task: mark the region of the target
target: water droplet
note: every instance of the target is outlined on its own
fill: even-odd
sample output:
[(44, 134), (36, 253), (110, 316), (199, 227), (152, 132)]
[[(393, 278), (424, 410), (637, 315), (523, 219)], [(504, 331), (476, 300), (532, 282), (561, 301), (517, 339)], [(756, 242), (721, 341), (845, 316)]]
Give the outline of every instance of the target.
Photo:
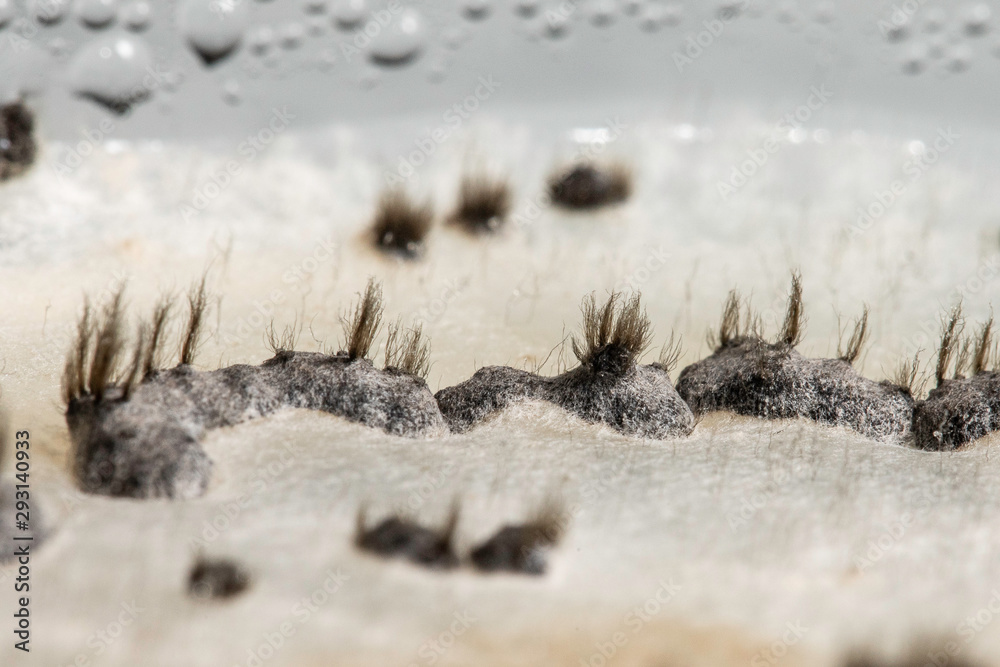
[(971, 66), (973, 56), (973, 52), (970, 46), (966, 44), (959, 44), (954, 46), (946, 56), (946, 67), (951, 71), (956, 73), (968, 70)]
[(306, 0), (304, 7), (306, 13), (313, 14), (325, 14), (328, 10), (328, 5), (327, 0)]
[(568, 13), (563, 12), (558, 9), (547, 12), (546, 19), (547, 36), (554, 39), (561, 38), (569, 34), (570, 22)]
[(141, 31), (147, 29), (151, 21), (152, 11), (150, 4), (144, 1), (132, 3), (123, 9), (122, 16), (122, 20), (126, 27), (134, 31)]
[(40, 23), (44, 25), (53, 25), (62, 21), (68, 13), (70, 0), (32, 0), (29, 6), (29, 16), (33, 17)]
[(317, 63), (317, 68), (321, 71), (325, 73), (333, 70), (337, 62), (337, 54), (331, 49), (324, 49), (318, 54)]
[(615, 0), (593, 0), (589, 8), (589, 16), (591, 23), (597, 27), (607, 27), (614, 23), (616, 16), (616, 9)]
[(926, 68), (926, 60), (928, 56), (928, 49), (926, 45), (921, 43), (917, 43), (910, 46), (908, 50), (903, 55), (901, 61), (901, 68), (904, 73), (913, 75), (921, 73)]
[(533, 17), (538, 11), (540, 4), (540, 0), (515, 0), (514, 4), (516, 13), (523, 17), (528, 18)]
[(492, 11), (492, 4), (491, 0), (465, 0), (463, 8), (463, 12), (466, 17), (471, 20), (484, 20)]
[(632, 16), (639, 15), (648, 4), (643, 0), (624, 0), (622, 3), (622, 10), (625, 15)]
[(301, 46), (305, 37), (305, 29), (299, 22), (289, 22), (279, 28), (278, 38), (281, 46), (286, 49), (295, 49)]
[(470, 35), (469, 30), (463, 26), (453, 26), (444, 30), (441, 36), (443, 44), (448, 48), (455, 50), (459, 48), (466, 42)]
[(58, 59), (61, 59), (69, 53), (71, 49), (71, 45), (68, 40), (62, 37), (56, 37), (49, 41), (47, 46), (49, 53)]
[(239, 105), (242, 101), (242, 93), (239, 83), (234, 79), (228, 79), (223, 83), (222, 90), (222, 96), (224, 101), (228, 104), (234, 106)]
[(333, 13), (333, 18), (338, 25), (343, 28), (351, 28), (359, 24), (367, 17), (369, 12), (366, 0), (338, 0)]
[(776, 10), (775, 16), (779, 23), (792, 24), (800, 22), (800, 17), (798, 7), (792, 2), (783, 2)]
[(426, 38), (426, 30), (423, 17), (416, 9), (406, 8), (396, 18), (372, 38), (369, 57), (375, 62), (384, 65), (401, 65), (409, 62), (416, 58), (424, 47)]
[(678, 3), (672, 3), (667, 5), (663, 9), (663, 17), (662, 21), (665, 26), (677, 26), (682, 22), (684, 13), (683, 6)]
[(269, 26), (263, 25), (255, 28), (250, 31), (247, 36), (249, 49), (254, 55), (263, 55), (273, 48), (275, 41), (274, 30)]
[(307, 18), (307, 33), (314, 37), (319, 37), (325, 34), (327, 29), (328, 24), (326, 18), (322, 16), (316, 15)]
[(895, 43), (904, 41), (910, 36), (910, 29), (909, 22), (905, 20), (898, 21), (894, 20), (887, 24), (883, 24), (881, 28), (885, 38), (888, 42)]
[(639, 18), (639, 26), (645, 31), (650, 32), (654, 32), (660, 29), (661, 25), (665, 24), (665, 10), (657, 5), (646, 5), (643, 9)]
[(13, 0), (0, 0), (0, 28), (2, 28), (14, 19), (16, 12), (16, 8)]
[(179, 26), (189, 44), (201, 58), (206, 65), (210, 65), (231, 54), (239, 45), (246, 27), (247, 17), (247, 3), (243, 0), (187, 0), (179, 7)]
[(989, 29), (989, 24), (991, 17), (991, 12), (990, 7), (986, 4), (981, 3), (973, 6), (965, 10), (962, 18), (964, 25), (965, 32), (970, 36), (976, 37), (984, 35)]
[(935, 59), (941, 58), (944, 54), (947, 46), (946, 39), (941, 35), (935, 35), (928, 39), (928, 57)]
[(947, 19), (946, 13), (943, 9), (936, 7), (928, 10), (925, 16), (923, 26), (924, 31), (928, 33), (933, 33), (940, 32), (945, 26)]
[(77, 15), (81, 23), (90, 28), (102, 28), (108, 26), (115, 20), (117, 13), (117, 0), (77, 0), (76, 9)]
[(446, 78), (447, 70), (447, 63), (442, 59), (438, 59), (429, 66), (427, 73), (427, 80), (432, 83), (440, 83)]
[(359, 75), (357, 80), (359, 87), (363, 90), (369, 91), (374, 89), (381, 85), (381, 76), (379, 72), (369, 70), (365, 70)]
[(715, 13), (718, 19), (725, 21), (729, 21), (739, 17), (743, 12), (747, 3), (742, 0), (728, 0), (720, 5)]
[(833, 2), (828, 0), (824, 0), (817, 4), (814, 10), (814, 17), (816, 21), (821, 24), (829, 24), (833, 22), (836, 16), (836, 10)]
[(135, 104), (146, 100), (152, 93), (154, 86), (149, 83), (150, 72), (154, 72), (152, 55), (146, 43), (137, 37), (123, 33), (109, 35), (94, 40), (85, 45), (78, 51), (69, 67), (69, 75), (72, 88), (77, 94), (95, 101), (118, 114), (126, 113)]

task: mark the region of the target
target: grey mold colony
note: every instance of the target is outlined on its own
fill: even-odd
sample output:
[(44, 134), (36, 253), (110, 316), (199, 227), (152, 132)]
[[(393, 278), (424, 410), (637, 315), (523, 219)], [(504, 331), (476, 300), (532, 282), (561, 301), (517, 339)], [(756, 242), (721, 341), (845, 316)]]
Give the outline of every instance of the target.
[(347, 355), (284, 351), (259, 366), (237, 365), (213, 371), (197, 371), (186, 365), (151, 373), (126, 399), (117, 387), (100, 398), (85, 395), (69, 403), (67, 420), (76, 449), (75, 470), (85, 491), (117, 496), (190, 498), (203, 494), (209, 480), (212, 464), (199, 444), (206, 431), (236, 424), (292, 408), (320, 410), (400, 436), (423, 437), (445, 434), (446, 426), (425, 380), (399, 371), (376, 369), (368, 359), (350, 359)]
[(624, 434), (637, 437), (663, 439), (687, 435), (693, 429), (694, 419), (690, 410), (674, 389), (667, 371), (655, 365), (633, 366), (621, 374), (601, 372), (582, 366), (555, 377), (546, 377), (510, 367), (493, 366), (480, 369), (467, 381), (440, 391), (435, 395), (442, 412), (452, 430), (461, 433), (469, 430), (481, 421), (513, 404), (530, 399), (542, 400), (555, 404), (589, 422), (605, 424)]
[(739, 295), (732, 292), (724, 312), (717, 348), (710, 357), (686, 367), (678, 378), (677, 390), (696, 415), (721, 410), (768, 419), (805, 418), (821, 423), (847, 427), (877, 441), (900, 441), (909, 435), (914, 401), (908, 389), (887, 381), (878, 382), (859, 376), (852, 366), (867, 335), (867, 315), (860, 319), (845, 355), (838, 359), (806, 359), (794, 349), (801, 337), (804, 323), (800, 278), (795, 274), (783, 331), (776, 342), (767, 342), (759, 335), (759, 323), (748, 311), (741, 324)]
[(34, 162), (37, 150), (34, 134), (34, 114), (22, 101), (0, 106), (0, 182), (18, 176), (30, 167)]
[(637, 437), (662, 439), (687, 435), (694, 427), (694, 417), (671, 383), (668, 368), (660, 364), (640, 366), (635, 361), (648, 344), (649, 322), (641, 311), (637, 296), (622, 304), (620, 294), (614, 293), (600, 309), (592, 297), (584, 303), (584, 343), (572, 345), (581, 365), (558, 376), (546, 377), (514, 368), (493, 366), (480, 369), (468, 381), (442, 390), (435, 394), (442, 413), (453, 431), (462, 432), (469, 430), (478, 422), (511, 405), (529, 399), (543, 400), (557, 405), (589, 422), (605, 424), (624, 434)]
[[(939, 451), (953, 450), (1000, 429), (1000, 375), (995, 368), (988, 368), (996, 352), (992, 342), (992, 316), (972, 338), (961, 336), (964, 325), (960, 306), (953, 309), (944, 323), (936, 370), (937, 387), (931, 391), (925, 400), (918, 402), (914, 409), (913, 428), (916, 446), (921, 449)], [(946, 377), (952, 370), (952, 378)]]
[(552, 201), (568, 209), (591, 209), (619, 203), (628, 199), (632, 190), (632, 176), (630, 170), (619, 164), (604, 166), (587, 163), (576, 165), (550, 178), (549, 183), (549, 191)]
[(75, 448), (74, 469), (84, 491), (113, 496), (191, 498), (203, 494), (209, 482), (212, 464), (199, 443), (207, 431), (243, 422), (295, 407), (327, 412), (400, 436), (425, 437), (445, 434), (448, 428), (424, 379), (398, 369), (378, 370), (365, 358), (377, 332), (381, 314), (381, 292), (371, 281), (348, 326), (347, 352), (328, 354), (277, 349), (274, 357), (258, 366), (238, 365), (212, 371), (197, 371), (190, 366), (205, 308), (204, 287), (191, 293), (191, 310), (181, 354), (181, 364), (167, 371), (152, 368), (161, 329), (155, 323), (166, 319), (161, 308), (154, 315), (152, 327), (142, 327), (131, 366), (123, 372), (116, 369), (115, 358), (121, 356), (122, 311), (120, 294), (105, 310), (101, 321), (93, 323), (85, 310), (76, 346), (68, 358), (66, 378), (67, 422)]
[(946, 380), (929, 394), (926, 400), (918, 402), (914, 409), (913, 426), (915, 445), (920, 449), (940, 451), (953, 450), (1000, 429), (1000, 374), (996, 371), (984, 371), (972, 377)]

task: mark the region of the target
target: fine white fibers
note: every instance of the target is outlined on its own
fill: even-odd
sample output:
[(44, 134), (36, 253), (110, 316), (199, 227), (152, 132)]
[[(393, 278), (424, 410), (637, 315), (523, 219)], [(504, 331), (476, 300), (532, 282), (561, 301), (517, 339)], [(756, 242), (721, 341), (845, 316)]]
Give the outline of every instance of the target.
[[(718, 187), (766, 135), (755, 122), (716, 130), (711, 139), (679, 139), (668, 122), (636, 123), (605, 151), (629, 164), (635, 177), (633, 198), (620, 206), (582, 215), (538, 205), (550, 168), (566, 157), (541, 150), (558, 139), (541, 129), (517, 126), (472, 128), (450, 142), (407, 184), (416, 195), (431, 195), (443, 217), (452, 209), (468, 151), (506, 160), (514, 192), (510, 222), (496, 236), (470, 236), (437, 220), (422, 259), (408, 263), (385, 257), (369, 245), (368, 226), (391, 154), (372, 155), (343, 130), (284, 135), (192, 216), (186, 209), (232, 156), (177, 145), (133, 146), (112, 155), (99, 151), (61, 180), (53, 174), (59, 147), (45, 146), (35, 170), (3, 186), (1, 279), (9, 300), (0, 329), (3, 398), (16, 428), (29, 427), (39, 444), (38, 491), (54, 529), (35, 559), (38, 664), (70, 664), (81, 652), (97, 665), (241, 665), (287, 622), (294, 632), (264, 665), (309, 665), (320, 656), (365, 664), (428, 664), (425, 643), (451, 630), (457, 613), (476, 618), (436, 664), (491, 664), (476, 651), (520, 645), (527, 664), (579, 664), (622, 627), (630, 639), (619, 652), (620, 664), (643, 664), (651, 635), (705, 624), (734, 645), (731, 664), (745, 664), (782, 637), (789, 622), (809, 629), (781, 663), (833, 664), (831, 656), (869, 642), (902, 647), (919, 638), (952, 638), (969, 654), (1000, 659), (1000, 642), (994, 632), (975, 632), (967, 645), (964, 619), (988, 607), (1000, 566), (995, 562), (998, 466), (991, 437), (959, 453), (935, 454), (875, 443), (841, 428), (708, 415), (688, 438), (659, 442), (629, 439), (543, 404), (521, 403), (465, 435), (413, 442), (314, 413), (289, 412), (210, 434), (204, 443), (216, 469), (206, 497), (181, 503), (119, 501), (79, 495), (68, 473), (68, 440), (59, 402), (59, 376), (84, 291), (99, 301), (128, 278), (127, 301), (143, 313), (162, 290), (180, 292), (207, 267), (214, 303), (196, 367), (267, 359), (265, 328), (303, 322), (298, 350), (337, 347), (340, 315), (372, 275), (383, 281), (387, 312), (422, 322), (431, 344), (430, 390), (458, 383), (486, 364), (505, 364), (553, 374), (575, 364), (567, 337), (578, 329), (580, 297), (617, 288), (642, 290), (656, 351), (674, 329), (686, 342), (679, 368), (709, 354), (703, 334), (716, 325), (728, 290), (737, 286), (763, 314), (766, 335), (775, 336), (783, 318), (790, 268), (802, 269), (807, 325), (800, 351), (807, 356), (836, 356), (838, 311), (846, 322), (870, 304), (871, 344), (855, 367), (878, 380), (921, 347), (930, 360), (942, 310), (963, 296), (969, 317), (982, 319), (1000, 283), (994, 175), (945, 156), (910, 181), (908, 137), (883, 140), (836, 132), (822, 142), (787, 143), (724, 201)], [(576, 512), (543, 578), (483, 577), (467, 567), (445, 575), (368, 557), (352, 548), (355, 512), (367, 502), (374, 518), (405, 507), (424, 524), (439, 525), (455, 498), (462, 504), (455, 549), (461, 556), (506, 523), (522, 522), (553, 494)], [(241, 560), (254, 574), (254, 587), (224, 607), (195, 607), (184, 596), (185, 577), (198, 550)], [(143, 610), (101, 654), (87, 642), (134, 600)], [(625, 615), (658, 594), (663, 581), (679, 587), (635, 636)], [(858, 217), (898, 179), (906, 186), (870, 225)], [(332, 589), (314, 610), (296, 605), (305, 597)]]

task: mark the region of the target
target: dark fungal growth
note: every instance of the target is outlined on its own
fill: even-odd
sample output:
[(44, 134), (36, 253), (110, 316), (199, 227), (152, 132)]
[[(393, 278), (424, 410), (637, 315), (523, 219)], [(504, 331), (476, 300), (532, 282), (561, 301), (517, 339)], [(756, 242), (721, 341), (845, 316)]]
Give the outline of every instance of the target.
[(628, 199), (632, 191), (632, 175), (630, 170), (623, 165), (616, 163), (601, 165), (590, 163), (580, 163), (550, 177), (548, 185), (549, 192), (553, 202), (569, 209), (591, 209), (619, 203)]
[(889, 657), (873, 649), (852, 652), (842, 663), (844, 667), (926, 667), (939, 665), (950, 667), (980, 667), (980, 663), (971, 661), (957, 654), (962, 649), (955, 640), (940, 640), (936, 642), (920, 642), (908, 652), (901, 656)]
[(18, 176), (30, 167), (35, 161), (37, 149), (34, 133), (34, 116), (31, 110), (21, 101), (0, 106), (0, 182)]
[(244, 592), (249, 586), (251, 582), (251, 576), (244, 568), (234, 561), (226, 559), (208, 559), (200, 556), (189, 573), (187, 586), (189, 595), (195, 599), (204, 600), (223, 600), (232, 598)]
[(960, 306), (953, 308), (944, 322), (935, 373), (937, 384), (924, 401), (919, 401), (914, 409), (913, 426), (915, 445), (920, 449), (942, 451), (953, 450), (1000, 429), (1000, 376), (993, 362), (996, 351), (993, 341), (993, 321), (992, 316), (970, 336), (964, 336), (964, 322)]
[(451, 222), (462, 226), (471, 233), (496, 232), (504, 225), (511, 208), (512, 195), (510, 185), (505, 179), (494, 177), (484, 173), (463, 176), (460, 184), (458, 204), (450, 218)]
[[(170, 307), (166, 301), (156, 307), (151, 320), (139, 326), (136, 337), (126, 336), (123, 295), (117, 294), (98, 312), (87, 305), (79, 324), (76, 339), (67, 359), (63, 386), (67, 421), (74, 448), (74, 470), (84, 491), (113, 496), (191, 498), (205, 492), (213, 468), (200, 443), (206, 431), (243, 422), (293, 407), (324, 411), (398, 436), (421, 437), (444, 434), (448, 428), (424, 379), (404, 370), (378, 370), (367, 357), (378, 333), (382, 309), (380, 288), (372, 281), (345, 324), (345, 350), (334, 354), (278, 349), (272, 358), (257, 366), (239, 364), (211, 371), (198, 371), (191, 366), (208, 304), (203, 284), (193, 289), (178, 355), (182, 362), (170, 369), (160, 368)], [(419, 352), (416, 360), (407, 367), (419, 369)]]
[(430, 363), (430, 342), (423, 336), (422, 325), (418, 325), (404, 332), (402, 322), (398, 321), (390, 326), (387, 335), (385, 350), (385, 370), (399, 372), (426, 379)]
[(378, 248), (385, 252), (409, 259), (417, 258), (423, 253), (425, 239), (431, 228), (433, 217), (433, 209), (429, 202), (419, 203), (412, 200), (402, 189), (392, 189), (383, 193), (380, 197), (372, 226), (373, 241)]
[(650, 323), (641, 307), (638, 294), (626, 300), (620, 293), (612, 293), (606, 302), (599, 307), (593, 295), (583, 301), (583, 339), (573, 341), (573, 349), (580, 362), (578, 367), (554, 377), (544, 377), (530, 372), (503, 366), (491, 366), (480, 369), (468, 380), (458, 385), (441, 390), (436, 395), (441, 411), (453, 431), (462, 432), (469, 430), (479, 422), (511, 405), (530, 399), (551, 402), (589, 422), (605, 424), (626, 435), (649, 438), (671, 438), (688, 434), (694, 426), (694, 416), (672, 386), (667, 368), (660, 364), (639, 365), (638, 360), (650, 341)]
[(805, 418), (825, 424), (848, 427), (872, 439), (886, 441), (902, 439), (909, 434), (913, 399), (908, 389), (888, 381), (876, 382), (860, 376), (850, 364), (860, 356), (867, 334), (867, 312), (859, 318), (847, 346), (838, 359), (807, 359), (794, 349), (805, 332), (801, 277), (794, 273), (786, 314), (781, 331), (773, 342), (765, 341), (761, 334), (760, 319), (743, 306), (738, 293), (732, 291), (726, 303), (718, 333), (708, 336), (715, 349), (712, 355), (683, 369), (678, 379), (677, 390), (696, 415), (722, 410), (766, 419)]
[(456, 507), (450, 514), (444, 526), (438, 529), (433, 529), (422, 526), (408, 519), (397, 516), (390, 516), (369, 529), (365, 524), (365, 513), (363, 509), (358, 512), (355, 540), (355, 545), (360, 549), (384, 558), (401, 558), (421, 566), (436, 569), (451, 569), (457, 567), (459, 563), (453, 547), (453, 538), (458, 519), (458, 512)]
[(533, 575), (543, 575), (547, 568), (547, 552), (560, 541), (563, 530), (562, 513), (554, 506), (547, 506), (528, 522), (516, 525), (505, 525), (489, 539), (471, 551), (469, 559), (476, 568), (485, 572), (509, 572)]

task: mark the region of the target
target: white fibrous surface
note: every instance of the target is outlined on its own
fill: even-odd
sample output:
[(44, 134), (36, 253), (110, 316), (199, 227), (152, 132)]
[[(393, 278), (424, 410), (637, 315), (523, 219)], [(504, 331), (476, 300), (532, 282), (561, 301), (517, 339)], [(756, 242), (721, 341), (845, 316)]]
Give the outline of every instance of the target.
[[(780, 327), (791, 269), (802, 270), (808, 325), (800, 353), (836, 357), (838, 332), (869, 303), (874, 336), (856, 368), (879, 381), (918, 350), (931, 362), (942, 311), (962, 299), (970, 321), (985, 319), (1000, 287), (996, 137), (983, 128), (898, 128), (883, 135), (836, 129), (776, 131), (774, 118), (745, 112), (718, 126), (702, 127), (650, 117), (621, 117), (622, 129), (590, 125), (572, 130), (535, 119), (470, 121), (415, 165), (411, 140), (384, 151), (376, 140), (400, 128), (288, 130), (260, 148), (115, 141), (92, 145), (78, 161), (79, 146), (47, 142), (33, 171), (0, 186), (0, 280), (6, 300), (0, 328), (0, 384), (12, 427), (32, 431), (32, 489), (51, 530), (32, 558), (33, 647), (29, 657), (14, 653), (8, 636), (0, 646), (0, 664), (125, 666), (510, 665), (838, 665), (843, 654), (872, 644), (888, 654), (951, 640), (964, 657), (1000, 661), (1000, 639), (990, 607), (1000, 581), (1000, 465), (991, 436), (951, 454), (872, 442), (851, 431), (808, 423), (707, 415), (689, 437), (660, 441), (631, 439), (542, 403), (520, 403), (466, 434), (417, 440), (394, 437), (326, 414), (290, 411), (209, 433), (203, 443), (215, 466), (206, 495), (190, 501), (136, 501), (83, 495), (75, 489), (58, 383), (84, 295), (101, 304), (125, 281), (130, 317), (147, 316), (160, 292), (182, 293), (207, 270), (214, 299), (197, 368), (266, 360), (265, 328), (300, 328), (297, 350), (338, 349), (341, 315), (372, 275), (384, 283), (387, 319), (420, 320), (432, 342), (431, 391), (462, 382), (481, 366), (499, 363), (553, 375), (575, 364), (567, 337), (578, 330), (580, 299), (591, 292), (639, 289), (655, 331), (650, 363), (672, 330), (685, 339), (680, 368), (709, 354), (704, 333), (717, 323), (728, 289), (750, 295), (770, 336)], [(441, 573), (360, 553), (353, 546), (355, 516), (363, 504), (371, 522), (402, 508), (423, 525), (440, 526), (456, 500), (461, 508), (455, 547), (462, 558), (506, 524), (522, 522), (553, 496), (573, 516), (542, 577), (479, 574), (469, 566)], [(433, 198), (438, 215), (422, 261), (400, 261), (373, 250), (365, 232), (386, 175), (411, 169), (406, 187)], [(594, 140), (589, 153), (629, 164), (635, 172), (634, 197), (623, 205), (582, 215), (546, 206), (544, 179)], [(497, 236), (473, 236), (443, 222), (453, 205), (463, 167), (480, 159), (501, 167), (515, 189), (512, 220)], [(234, 558), (253, 575), (248, 592), (213, 604), (187, 597), (187, 573), (198, 555)], [(0, 618), (12, 619), (14, 565), (1, 568)], [(774, 135), (776, 148), (744, 180), (731, 176)]]

